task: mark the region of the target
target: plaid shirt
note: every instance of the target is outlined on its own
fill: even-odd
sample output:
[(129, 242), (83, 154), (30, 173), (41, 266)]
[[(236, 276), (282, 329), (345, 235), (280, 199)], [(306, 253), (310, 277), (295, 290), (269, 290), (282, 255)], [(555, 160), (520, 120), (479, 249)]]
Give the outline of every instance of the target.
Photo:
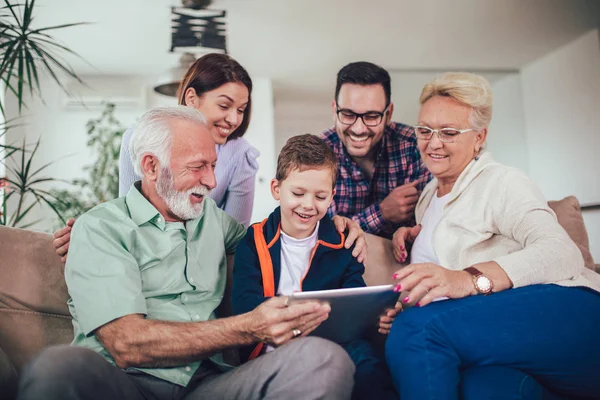
[(390, 238), (401, 224), (393, 224), (384, 220), (380, 207), (380, 202), (395, 188), (403, 184), (418, 180), (417, 189), (421, 191), (432, 176), (423, 163), (417, 147), (417, 141), (412, 127), (399, 123), (391, 123), (385, 129), (375, 161), (372, 180), (368, 181), (358, 165), (349, 155), (339, 138), (334, 127), (321, 134), (322, 139), (330, 146), (336, 155), (339, 166), (336, 184), (336, 193), (328, 210), (328, 216), (339, 215), (348, 217), (358, 222), (363, 230), (368, 233)]

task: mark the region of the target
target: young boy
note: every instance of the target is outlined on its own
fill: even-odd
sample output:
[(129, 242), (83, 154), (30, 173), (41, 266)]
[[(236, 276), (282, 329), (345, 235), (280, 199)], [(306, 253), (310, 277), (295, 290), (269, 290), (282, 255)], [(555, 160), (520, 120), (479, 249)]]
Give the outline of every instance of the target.
[[(269, 297), (280, 295), (286, 296), (298, 291), (309, 291), (367, 286), (362, 277), (365, 267), (352, 256), (352, 249), (344, 249), (344, 235), (337, 232), (332, 221), (326, 214), (333, 197), (337, 171), (337, 161), (331, 149), (317, 136), (306, 134), (290, 138), (278, 156), (276, 178), (271, 181), (271, 193), (280, 205), (267, 219), (248, 228), (247, 235), (237, 246), (233, 274), (232, 306), (234, 314), (241, 314), (252, 310)], [(380, 398), (396, 398), (385, 362), (365, 338), (342, 344), (356, 365), (353, 399)], [(268, 346), (261, 344), (240, 351), (243, 361), (255, 358), (271, 350)], [(393, 310), (380, 319), (380, 332), (387, 333), (391, 322), (399, 310)], [(297, 330), (293, 330), (294, 337), (303, 333)]]

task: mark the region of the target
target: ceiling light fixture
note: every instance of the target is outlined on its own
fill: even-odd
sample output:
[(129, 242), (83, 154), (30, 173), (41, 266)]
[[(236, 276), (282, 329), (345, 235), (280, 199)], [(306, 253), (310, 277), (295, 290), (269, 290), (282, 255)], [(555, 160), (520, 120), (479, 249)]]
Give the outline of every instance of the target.
[(226, 39), (226, 11), (207, 9), (212, 0), (182, 0), (182, 7), (171, 7), (171, 14), (172, 27), (171, 32), (171, 45), (170, 52), (183, 52), (178, 65), (167, 72), (164, 76), (159, 79), (159, 83), (154, 88), (155, 92), (169, 96), (176, 96), (179, 84), (186, 72), (199, 55), (217, 52), (227, 54)]

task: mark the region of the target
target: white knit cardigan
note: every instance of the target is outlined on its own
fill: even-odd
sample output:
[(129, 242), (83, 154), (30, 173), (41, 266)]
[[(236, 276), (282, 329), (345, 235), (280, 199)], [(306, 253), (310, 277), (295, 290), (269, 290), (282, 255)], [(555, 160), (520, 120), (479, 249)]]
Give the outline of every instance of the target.
[[(563, 286), (584, 286), (600, 292), (600, 275), (585, 267), (581, 252), (558, 223), (554, 212), (550, 209), (539, 188), (520, 171), (495, 162), (489, 152), (483, 152), (478, 159), (471, 161), (463, 171), (451, 190), (449, 200), (443, 210), (443, 215), (433, 234), (433, 248), (442, 266), (456, 271), (481, 262), (494, 261), (501, 266), (513, 283), (515, 288), (529, 285), (554, 283)], [(439, 184), (434, 178), (424, 189), (416, 207), (416, 219), (419, 224)]]

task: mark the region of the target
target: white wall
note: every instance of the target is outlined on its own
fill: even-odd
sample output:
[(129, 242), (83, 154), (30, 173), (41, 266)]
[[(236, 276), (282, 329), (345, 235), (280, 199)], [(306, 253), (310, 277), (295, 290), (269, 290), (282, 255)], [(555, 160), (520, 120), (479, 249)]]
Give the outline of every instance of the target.
[(487, 145), (487, 149), (491, 151), (496, 161), (511, 166), (515, 167), (528, 174), (528, 159), (527, 142), (525, 134), (524, 118), (522, 100), (520, 75), (517, 73), (513, 73), (497, 81), (492, 84), (493, 98), (493, 117), (488, 132)]
[(276, 161), (277, 153), (275, 149), (275, 124), (272, 83), (269, 79), (253, 77), (252, 104), (252, 118), (249, 128), (244, 137), (249, 143), (259, 150), (261, 154), (258, 159), (259, 167), (256, 179), (255, 197), (251, 222), (256, 222), (260, 221), (268, 216), (278, 204), (273, 198), (270, 193), (270, 180), (275, 177), (276, 169)]
[(275, 104), (276, 155), (280, 151), (290, 137), (306, 133), (318, 134), (333, 126), (333, 121), (331, 104), (333, 97), (333, 89), (332, 93), (314, 94), (304, 94), (296, 96), (284, 95), (276, 95)]
[[(598, 154), (600, 147), (600, 30), (596, 29), (523, 68), (521, 73), (529, 168), (529, 174), (539, 185), (548, 199), (559, 199), (569, 195), (575, 195), (582, 204), (600, 203), (600, 158)], [(590, 238), (590, 243), (593, 256), (596, 262), (600, 262), (600, 212), (585, 212), (584, 217)]]

